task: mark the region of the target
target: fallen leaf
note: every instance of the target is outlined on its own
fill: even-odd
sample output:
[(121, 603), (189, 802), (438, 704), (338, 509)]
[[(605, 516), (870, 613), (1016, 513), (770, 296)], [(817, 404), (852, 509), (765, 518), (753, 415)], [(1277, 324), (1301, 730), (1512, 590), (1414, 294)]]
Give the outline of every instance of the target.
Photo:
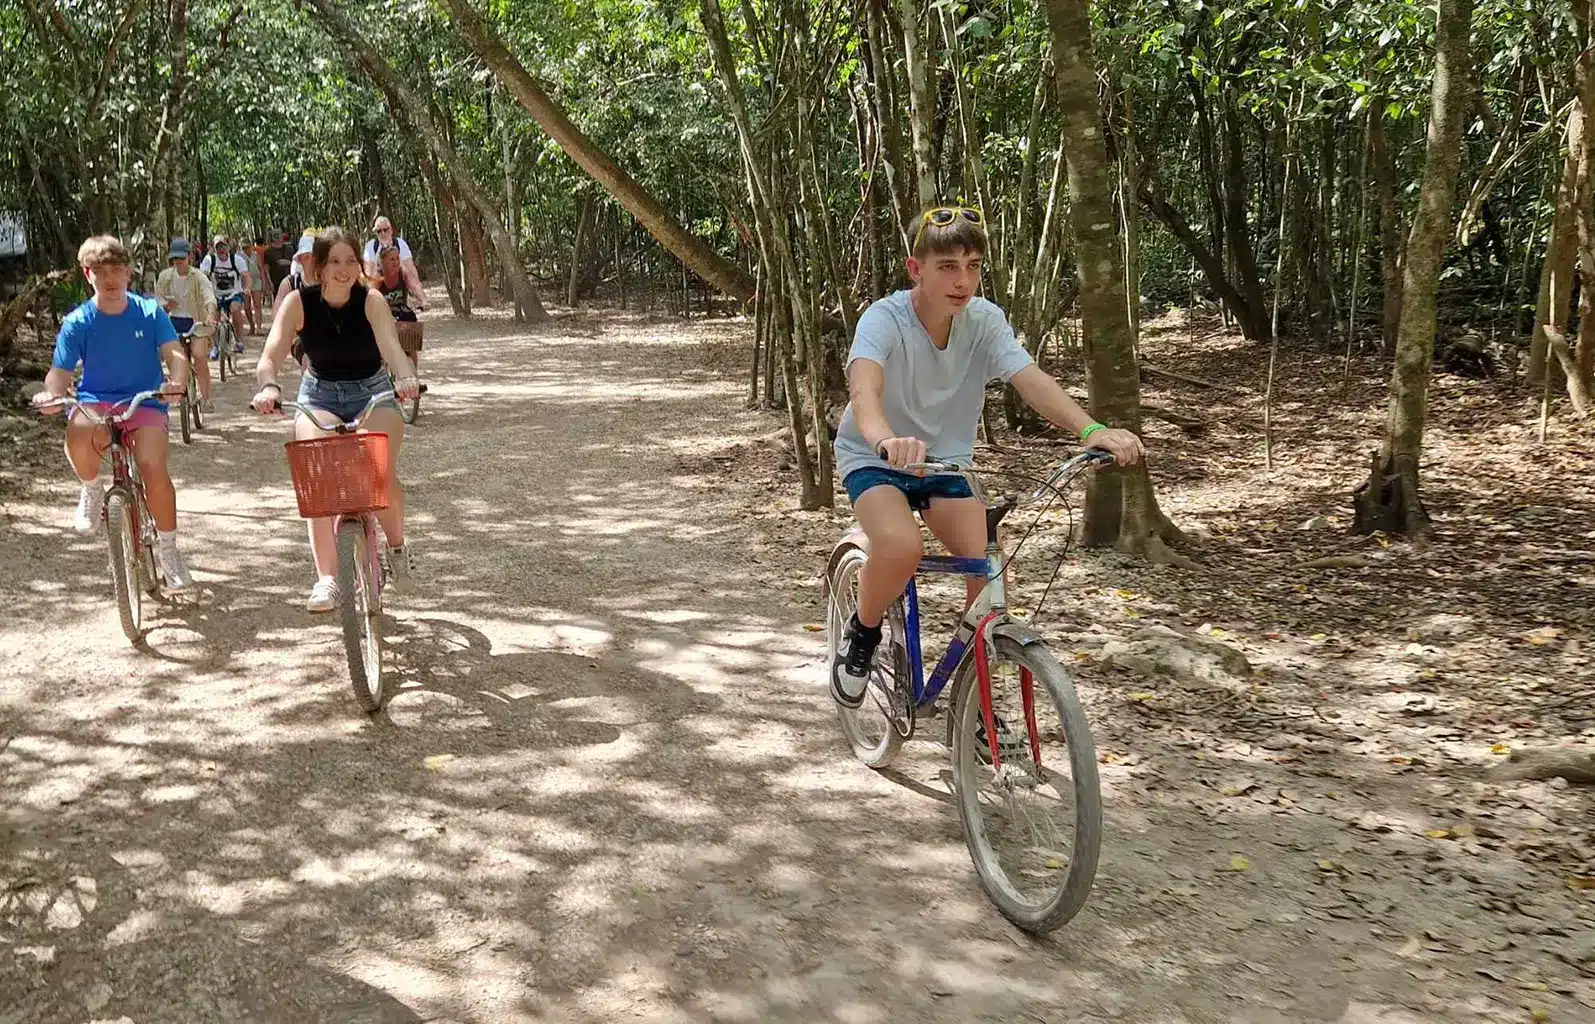
[(1157, 695), (1153, 692), (1133, 692), (1128, 695), (1128, 699), (1135, 701), (1148, 701), (1154, 699)]
[(1328, 638), (1326, 633), (1315, 633), (1310, 636), (1309, 640), (1314, 643), (1325, 643)]
[(440, 770), (444, 765), (456, 759), (457, 755), (447, 753), (428, 756), (424, 759), (423, 764), (427, 770), (436, 771)]
[(1258, 783), (1253, 780), (1240, 780), (1221, 789), (1222, 796), (1230, 797), (1234, 797), (1243, 795), (1257, 788)]
[(1433, 839), (1444, 839), (1451, 838), (1453, 834), (1449, 829), (1433, 829), (1425, 832), (1426, 837)]
[(1568, 888), (1576, 891), (1595, 890), (1595, 877), (1574, 875), (1569, 878), (1567, 882)]
[(1062, 858), (1055, 857), (1047, 859), (1045, 863), (1046, 867), (1053, 870), (1062, 870), (1068, 867), (1068, 861)]
[(824, 631), (824, 625), (816, 623), (807, 623), (802, 626), (805, 631), (816, 633)]
[(1551, 1016), (1549, 1010), (1543, 1007), (1530, 1007), (1530, 1020), (1536, 1024), (1544, 1024), (1550, 1020)]
[(1222, 870), (1233, 872), (1244, 872), (1249, 869), (1250, 863), (1248, 859), (1242, 855), (1236, 854), (1231, 857), (1227, 867)]
[(1510, 752), (1508, 745), (1500, 743), (1495, 743), (1490, 746), (1490, 753), (1498, 755), (1504, 755)]
[(1422, 947), (1422, 943), (1419, 937), (1413, 937), (1398, 951), (1398, 955), (1405, 958), (1409, 958), (1416, 955)]
[(1321, 859), (1316, 862), (1319, 869), (1325, 872), (1338, 872), (1342, 867), (1332, 859)]

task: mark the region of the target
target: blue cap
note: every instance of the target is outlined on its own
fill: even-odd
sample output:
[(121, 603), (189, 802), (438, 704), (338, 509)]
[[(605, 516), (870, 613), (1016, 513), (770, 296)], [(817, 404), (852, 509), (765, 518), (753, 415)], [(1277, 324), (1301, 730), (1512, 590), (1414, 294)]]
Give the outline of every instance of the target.
[(169, 252), (169, 259), (188, 258), (191, 252), (190, 244), (186, 238), (176, 238), (171, 241)]

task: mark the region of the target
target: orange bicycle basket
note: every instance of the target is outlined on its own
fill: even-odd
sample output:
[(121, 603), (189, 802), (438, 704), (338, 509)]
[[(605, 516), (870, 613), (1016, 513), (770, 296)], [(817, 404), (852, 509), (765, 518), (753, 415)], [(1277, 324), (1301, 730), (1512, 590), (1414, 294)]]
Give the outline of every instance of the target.
[(388, 508), (388, 435), (384, 433), (352, 433), (290, 442), (285, 445), (293, 484), (301, 516), (308, 519), (344, 515), (356, 515)]

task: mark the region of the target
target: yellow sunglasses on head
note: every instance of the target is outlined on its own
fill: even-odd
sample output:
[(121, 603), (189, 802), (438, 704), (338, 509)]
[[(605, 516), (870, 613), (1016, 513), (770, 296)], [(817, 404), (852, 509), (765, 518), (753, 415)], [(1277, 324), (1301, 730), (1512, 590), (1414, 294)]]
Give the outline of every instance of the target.
[(945, 227), (955, 222), (960, 216), (976, 226), (984, 227), (985, 221), (983, 214), (977, 208), (945, 206), (929, 209), (923, 214), (917, 227), (910, 248), (917, 246), (918, 238), (926, 225)]

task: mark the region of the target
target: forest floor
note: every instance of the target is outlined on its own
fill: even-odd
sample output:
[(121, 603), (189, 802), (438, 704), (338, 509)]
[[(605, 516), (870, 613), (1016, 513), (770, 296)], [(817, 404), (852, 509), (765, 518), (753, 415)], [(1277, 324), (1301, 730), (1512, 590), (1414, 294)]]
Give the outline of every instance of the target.
[[(916, 741), (894, 773), (868, 771), (844, 750), (823, 678), (819, 574), (847, 513), (799, 510), (779, 414), (745, 407), (748, 323), (567, 310), (543, 326), (432, 317), (423, 367), (432, 390), (402, 455), (422, 587), (391, 602), (391, 652), (404, 688), (372, 719), (351, 702), (335, 623), (303, 612), (311, 571), (280, 448), (284, 426), (245, 413), (246, 382), (218, 385), (218, 414), (192, 447), (173, 446), (183, 539), (201, 594), (158, 607), (144, 647), (125, 643), (106, 589), (103, 539), (69, 532), (73, 502), (53, 423), (0, 413), (0, 1022), (839, 1021), (1417, 1024), (1595, 1020), (1595, 798), (1588, 787), (1505, 777), (1510, 750), (1541, 744), (1595, 745), (1595, 685), (1588, 665), (1595, 572), (1595, 430), (1552, 416), (1548, 444), (1537, 443), (1535, 397), (1513, 382), (1436, 377), (1423, 483), (1439, 539), (1428, 551), (1348, 533), (1349, 500), (1379, 432), (1386, 386), (1379, 363), (1283, 347), (1272, 472), (1261, 465), (1262, 354), (1209, 324), (1171, 315), (1147, 327), (1145, 361), (1218, 387), (1147, 375), (1147, 400), (1209, 421), (1196, 436), (1154, 420), (1147, 431), (1162, 506), (1187, 534), (1195, 567), (1149, 566), (1106, 552), (1069, 553), (1039, 621), (1066, 653), (1097, 736), (1107, 819), (1101, 865), (1087, 909), (1044, 941), (1012, 929), (981, 895), (948, 798), (941, 748)], [(1252, 671), (1198, 677), (1113, 651), (1168, 639), (1152, 626), (1244, 653)], [(1049, 520), (1018, 567), (1016, 604), (1030, 606), (1064, 550), (1067, 522)], [(1067, 443), (1000, 435), (983, 463), (1041, 469), (1068, 453)]]

